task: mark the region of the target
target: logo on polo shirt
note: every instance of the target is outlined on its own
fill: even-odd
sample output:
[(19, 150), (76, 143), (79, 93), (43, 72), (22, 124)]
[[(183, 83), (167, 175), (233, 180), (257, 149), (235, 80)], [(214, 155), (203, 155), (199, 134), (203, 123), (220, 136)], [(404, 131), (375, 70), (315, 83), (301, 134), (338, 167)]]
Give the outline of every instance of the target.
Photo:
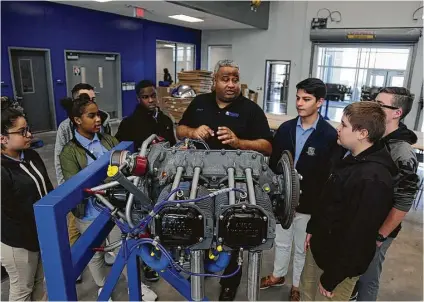
[(205, 110), (202, 108), (198, 108), (195, 110), (199, 112)]
[(232, 117), (239, 117), (239, 114), (238, 113), (234, 113), (232, 112), (226, 111), (225, 115)]
[(308, 147), (307, 154), (307, 155), (311, 156), (315, 156), (315, 148), (313, 147)]

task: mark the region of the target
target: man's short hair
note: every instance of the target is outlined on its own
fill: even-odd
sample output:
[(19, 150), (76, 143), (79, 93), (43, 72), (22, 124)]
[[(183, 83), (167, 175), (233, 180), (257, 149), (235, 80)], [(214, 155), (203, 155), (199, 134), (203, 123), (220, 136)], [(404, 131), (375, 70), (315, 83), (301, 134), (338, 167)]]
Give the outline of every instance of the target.
[(78, 92), (81, 90), (94, 90), (94, 87), (89, 84), (85, 83), (79, 83), (74, 86), (71, 91), (72, 97), (74, 99), (76, 99), (78, 96)]
[(239, 70), (239, 65), (232, 60), (224, 59), (226, 60), (221, 60), (217, 62), (215, 66), (214, 73), (216, 75), (221, 67), (231, 67), (235, 68)]
[(366, 101), (352, 103), (344, 108), (343, 112), (349, 121), (352, 126), (352, 131), (359, 131), (365, 128), (368, 132), (368, 140), (370, 143), (374, 143), (381, 139), (385, 133), (386, 125), (386, 116), (384, 111), (380, 105), (374, 102)]
[(143, 89), (149, 87), (155, 87), (154, 83), (152, 81), (148, 80), (143, 80), (141, 81), (137, 84), (135, 88), (136, 94), (138, 97), (139, 95), (139, 94), (142, 88)]
[(401, 108), (402, 110), (402, 114), (401, 119), (408, 115), (411, 110), (413, 104), (414, 98), (414, 94), (411, 94), (409, 90), (407, 88), (401, 87), (384, 87), (378, 92), (381, 93), (385, 93), (393, 95), (393, 99), (392, 103), (393, 107)]
[(296, 85), (297, 90), (301, 89), (305, 91), (305, 92), (314, 96), (317, 100), (317, 101), (322, 98), (325, 98), (326, 94), (326, 87), (325, 83), (321, 80), (317, 78), (307, 78)]

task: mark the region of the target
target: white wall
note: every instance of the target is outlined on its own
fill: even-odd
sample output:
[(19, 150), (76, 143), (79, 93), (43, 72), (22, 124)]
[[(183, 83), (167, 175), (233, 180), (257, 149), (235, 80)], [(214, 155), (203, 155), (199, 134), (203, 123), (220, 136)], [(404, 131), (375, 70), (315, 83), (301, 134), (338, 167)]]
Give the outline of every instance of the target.
[[(355, 28), (378, 27), (413, 27), (422, 26), (422, 11), (418, 12), (419, 21), (412, 21), (412, 13), (423, 3), (416, 1), (373, 1), (312, 1), (308, 2), (294, 1), (271, 2), (269, 30), (248, 30), (202, 31), (202, 69), (206, 69), (208, 61), (208, 45), (232, 45), (232, 52), (233, 58), (241, 67), (241, 82), (248, 84), (251, 89), (260, 89), (258, 102), (262, 107), (263, 97), (263, 90), (265, 78), (265, 60), (269, 59), (282, 60), (290, 60), (292, 65), (290, 77), (288, 115), (296, 115), (295, 104), (295, 89), (296, 83), (309, 76), (311, 52), (311, 44), (309, 37), (311, 19), (316, 16), (319, 9), (326, 8), (332, 11), (337, 10), (342, 14), (342, 21), (338, 23), (329, 23), (327, 28)], [(411, 91), (416, 94), (417, 101), (423, 77), (423, 47), (421, 38), (419, 45), (414, 66), (411, 87)], [(418, 105), (414, 104), (413, 110), (406, 120), (407, 124), (411, 127), (415, 118), (414, 108)], [(325, 16), (325, 12), (320, 12), (320, 16)]]
[(227, 46), (209, 46), (208, 49), (208, 65), (207, 67), (209, 71), (214, 71), (215, 66), (218, 61), (226, 59), (231, 60), (232, 58), (232, 49), (231, 45)]
[(173, 54), (174, 48), (166, 47), (162, 47), (164, 48), (157, 48), (156, 51), (156, 79), (157, 83), (156, 83), (158, 86), (159, 81), (163, 81), (164, 76), (163, 69), (167, 67), (172, 77), (175, 82), (174, 76), (175, 66), (175, 64), (173, 60)]

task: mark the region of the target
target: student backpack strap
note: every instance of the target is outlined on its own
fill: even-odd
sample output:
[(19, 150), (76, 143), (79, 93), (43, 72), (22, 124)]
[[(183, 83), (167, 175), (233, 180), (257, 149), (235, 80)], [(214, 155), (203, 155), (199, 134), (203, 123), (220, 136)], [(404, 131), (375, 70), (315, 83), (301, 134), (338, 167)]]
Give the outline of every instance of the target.
[(75, 137), (75, 135), (72, 139), (72, 140), (76, 145), (84, 150), (87, 155), (91, 157), (95, 162), (97, 159), (91, 152), (81, 145), (81, 144)]

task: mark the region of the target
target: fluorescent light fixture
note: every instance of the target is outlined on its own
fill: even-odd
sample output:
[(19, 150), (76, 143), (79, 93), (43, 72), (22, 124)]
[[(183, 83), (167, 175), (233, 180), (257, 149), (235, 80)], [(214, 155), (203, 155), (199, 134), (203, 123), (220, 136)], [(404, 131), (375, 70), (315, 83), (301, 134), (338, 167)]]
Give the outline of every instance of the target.
[(164, 44), (163, 46), (165, 47), (174, 48), (175, 46), (176, 45), (168, 44)]
[(103, 2), (101, 3), (105, 2), (109, 2), (113, 0), (93, 0), (97, 2)]
[(181, 15), (173, 15), (168, 17), (171, 18), (182, 21), (193, 23), (199, 22), (203, 22), (204, 20), (198, 18), (192, 17), (185, 15), (179, 14)]

